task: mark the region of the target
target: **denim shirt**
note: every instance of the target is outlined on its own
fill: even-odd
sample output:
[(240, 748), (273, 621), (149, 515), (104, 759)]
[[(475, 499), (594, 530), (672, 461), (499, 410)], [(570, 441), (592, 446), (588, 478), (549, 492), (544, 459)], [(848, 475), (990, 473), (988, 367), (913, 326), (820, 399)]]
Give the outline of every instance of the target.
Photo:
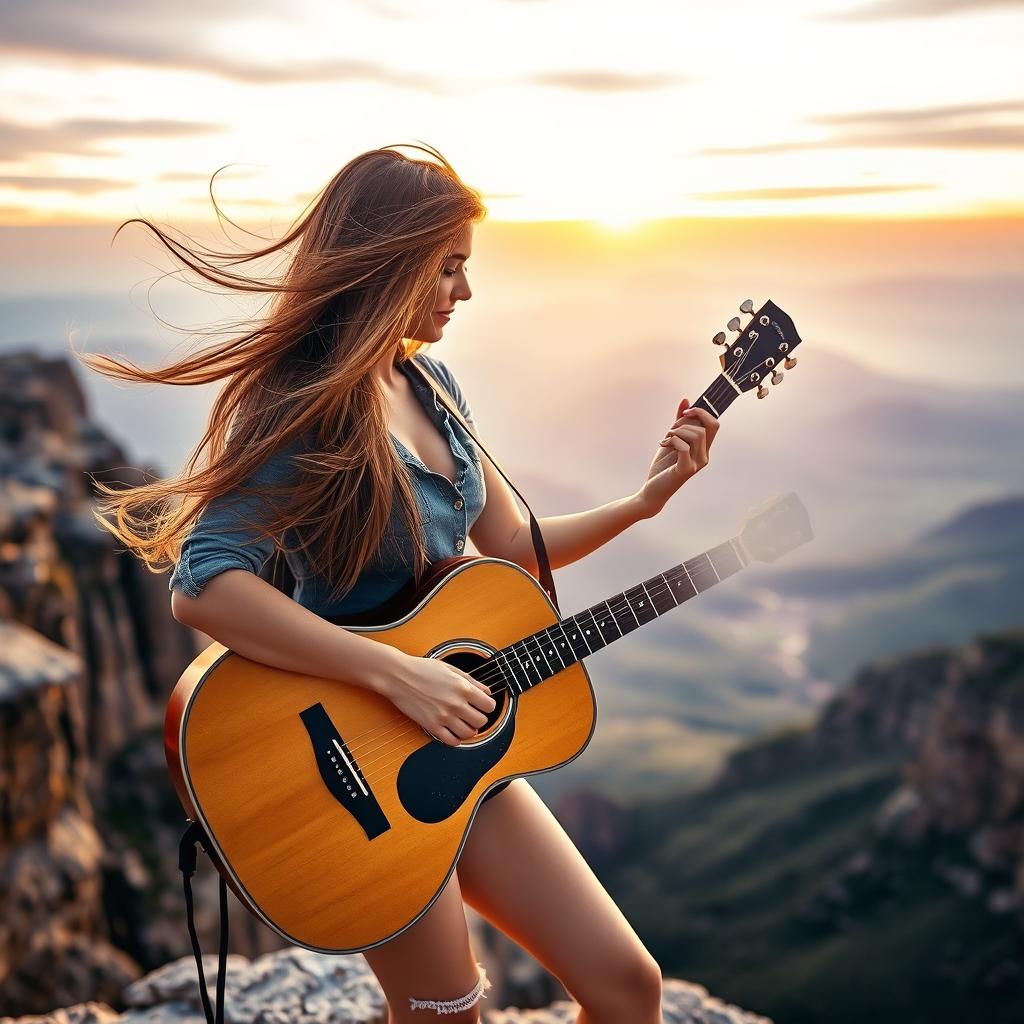
[[(428, 562), (463, 554), (469, 532), (485, 505), (485, 491), (480, 457), (476, 445), (431, 389), (403, 364), (399, 365), (431, 420), (450, 444), (456, 467), (454, 484), (444, 476), (430, 470), (392, 434), (392, 446), (407, 465), (422, 520)], [(180, 556), (168, 583), (169, 590), (178, 589), (191, 597), (198, 597), (206, 583), (216, 574), (235, 567), (259, 574), (274, 552), (274, 539), (244, 524), (245, 518), (258, 522), (259, 498), (239, 498), (233, 491), (209, 503), (182, 544)], [(412, 578), (412, 542), (398, 512), (396, 498), (389, 526), (392, 538), (387, 536), (352, 588), (340, 601), (330, 602), (330, 581), (312, 572), (302, 551), (283, 554), (296, 582), (291, 598), (319, 615), (339, 616), (367, 611), (390, 597)], [(467, 422), (475, 429), (470, 407), (453, 374), (443, 362), (420, 352), (414, 357), (451, 395)], [(267, 459), (245, 483), (275, 484), (284, 482), (294, 469), (289, 456), (301, 446), (296, 440)], [(294, 547), (296, 536), (288, 536), (286, 545)]]

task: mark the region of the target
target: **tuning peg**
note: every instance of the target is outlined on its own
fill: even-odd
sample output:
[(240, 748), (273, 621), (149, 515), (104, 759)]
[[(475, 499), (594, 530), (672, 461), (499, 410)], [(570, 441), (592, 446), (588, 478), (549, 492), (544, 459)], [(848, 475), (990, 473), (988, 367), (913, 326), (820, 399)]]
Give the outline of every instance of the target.
[(723, 345), (727, 344), (727, 335), (723, 332), (718, 332), (712, 339), (713, 344), (718, 345)]
[(739, 332), (741, 328), (741, 322), (738, 317), (734, 317), (730, 319), (727, 325), (728, 330), (736, 332)]
[(771, 383), (774, 385), (781, 383), (784, 377), (784, 375), (781, 371), (773, 370), (771, 379)]
[(754, 311), (753, 300), (749, 299), (744, 300), (739, 307), (739, 311), (745, 314), (752, 314)]
[(769, 393), (768, 388), (763, 384), (759, 384), (756, 394), (759, 399), (764, 399)]
[(785, 369), (789, 370), (793, 369), (797, 365), (797, 361), (796, 357), (787, 357), (784, 362)]

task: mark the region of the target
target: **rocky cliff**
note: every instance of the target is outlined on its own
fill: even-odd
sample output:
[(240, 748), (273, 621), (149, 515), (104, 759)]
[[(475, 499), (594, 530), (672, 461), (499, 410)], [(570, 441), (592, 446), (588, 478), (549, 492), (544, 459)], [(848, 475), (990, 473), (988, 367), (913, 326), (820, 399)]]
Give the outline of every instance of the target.
[[(41, 1012), (62, 1004), (96, 997), (116, 1002), (128, 981), (188, 951), (175, 849), (185, 819), (171, 788), (163, 759), (161, 729), (165, 701), (182, 670), (196, 654), (198, 636), (171, 618), (165, 577), (150, 573), (94, 522), (92, 481), (138, 483), (144, 470), (132, 468), (125, 452), (88, 418), (86, 403), (69, 361), (20, 352), (0, 357), (0, 1011)], [(231, 923), (239, 930), (233, 947), (249, 955), (281, 947), (281, 942), (238, 907)], [(215, 940), (216, 885), (208, 878), (199, 885), (200, 927), (205, 942)]]
[[(251, 960), (233, 954), (227, 959), (226, 1021), (271, 1022), (275, 1024), (388, 1024), (388, 1010), (379, 985), (362, 956), (326, 956), (293, 947)], [(126, 1013), (118, 1014), (105, 1004), (94, 1001), (62, 1009), (50, 1015), (20, 1018), (15, 1024), (200, 1024), (204, 1021), (194, 959), (172, 963), (132, 984), (125, 992)], [(666, 978), (663, 1005), (664, 1024), (773, 1024), (768, 1018), (746, 1012), (709, 995), (703, 986)], [(483, 1024), (575, 1024), (580, 1006), (569, 999), (558, 1000), (545, 1007), (525, 1010), (495, 1006), (491, 990), (480, 1003)], [(215, 996), (216, 958), (203, 958), (211, 1005)], [(12, 1024), (8, 1018), (0, 1018), (0, 1024)]]
[(964, 856), (955, 862), (944, 860), (937, 867), (952, 886), (983, 903), (994, 914), (1011, 915), (1024, 928), (1024, 629), (982, 638), (946, 657), (945, 670), (925, 729), (905, 772), (903, 784), (884, 805), (877, 820), (880, 833), (912, 848), (933, 840), (948, 848), (951, 839)]
[[(981, 636), (960, 648), (933, 648), (866, 666), (826, 705), (812, 726), (787, 730), (733, 753), (708, 792), (721, 794), (754, 789), (793, 769), (808, 770), (852, 758), (905, 754), (902, 781), (880, 808), (877, 818), (877, 834), (909, 848), (935, 843), (948, 849), (959, 841), (969, 862), (940, 870), (960, 891), (972, 893), (1000, 914), (1015, 912), (1024, 926), (1024, 633), (1023, 629)], [(863, 856), (852, 863), (851, 874), (862, 874), (866, 862)]]

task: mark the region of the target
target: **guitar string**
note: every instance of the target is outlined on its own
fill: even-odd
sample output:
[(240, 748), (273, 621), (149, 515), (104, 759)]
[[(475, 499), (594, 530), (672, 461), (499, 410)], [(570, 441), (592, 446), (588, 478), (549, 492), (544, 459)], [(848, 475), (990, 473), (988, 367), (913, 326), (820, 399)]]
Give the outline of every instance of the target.
[[(360, 740), (364, 740), (368, 736), (374, 736), (375, 741), (383, 740), (386, 733), (393, 734), (388, 737), (389, 746), (383, 749), (393, 749), (394, 745), (390, 741), (398, 738), (396, 734), (396, 730), (403, 729), (410, 725), (415, 727), (415, 731), (417, 730), (429, 736), (430, 733), (407, 716), (403, 715), (399, 715), (394, 718), (380, 724), (367, 732), (346, 741), (351, 750), (353, 744)], [(508, 682), (503, 671), (500, 666), (491, 658), (475, 670), (468, 671), (466, 674), (471, 676), (479, 682), (489, 683), (493, 680), (497, 679), (498, 683), (497, 687), (493, 689), (489, 686), (487, 688), (487, 693), (492, 694), (503, 689), (508, 689)], [(617, 625), (618, 612), (627, 607), (631, 608), (631, 604), (628, 598), (622, 597), (614, 607), (607, 600), (605, 603)], [(715, 405), (720, 404), (722, 395), (728, 395), (732, 389), (730, 384), (723, 382), (720, 385), (721, 393), (715, 397)], [(671, 589), (664, 577), (664, 574), (661, 574), (663, 582), (657, 582), (652, 585), (655, 587), (662, 588), (666, 588), (668, 593), (671, 593)], [(368, 753), (374, 754), (379, 752), (383, 748), (379, 745), (375, 748), (369, 748), (363, 752), (363, 757)], [(693, 586), (689, 571), (686, 567), (686, 562), (682, 562), (682, 568)], [(742, 365), (742, 361), (746, 358), (746, 352), (737, 365), (737, 369)], [(709, 388), (709, 394), (718, 382), (718, 378)], [(474, 671), (483, 670), (482, 676), (475, 676)], [(367, 782), (371, 781), (364, 771), (363, 776)], [(562, 665), (554, 674), (564, 669), (566, 666)], [(590, 610), (585, 608), (582, 612), (575, 614), (578, 615)], [(396, 723), (390, 729), (388, 727), (390, 723)], [(365, 762), (367, 765), (375, 763), (373, 761)], [(576, 619), (575, 615), (568, 618)], [(361, 771), (363, 762), (361, 756)], [(533, 643), (540, 643), (536, 639)], [(651, 591), (647, 591), (649, 597)], [(578, 622), (576, 628), (580, 628)], [(536, 661), (535, 655), (532, 660)], [(518, 641), (515, 643), (520, 643), (524, 641)], [(694, 556), (699, 558), (704, 556)], [(620, 631), (620, 636), (624, 634)], [(586, 639), (583, 644), (587, 644)], [(763, 362), (757, 366), (763, 365)], [(571, 643), (569, 648), (572, 649)], [(549, 629), (554, 627), (546, 627)]]
[[(374, 728), (349, 740), (346, 740), (347, 745), (354, 751), (353, 747), (358, 741), (362, 741), (364, 745), (368, 736), (374, 736), (374, 742), (376, 746), (367, 747), (359, 753), (360, 764), (368, 766), (374, 763), (373, 761), (365, 761), (366, 756), (379, 754), (382, 749), (386, 752), (392, 740), (396, 738), (396, 730), (405, 729), (409, 726), (415, 726), (416, 729), (426, 732), (422, 727), (407, 716), (399, 715), (387, 722), (382, 723)], [(500, 682), (496, 689), (492, 689), (488, 688), (488, 692), (492, 694), (503, 689), (509, 689), (505, 674), (498, 664), (492, 658), (477, 668), (488, 670), (495, 668), (499, 671), (490, 674), (489, 678), (499, 678)], [(663, 583), (660, 583), (656, 585), (652, 585), (652, 591), (657, 592), (657, 588), (667, 588), (667, 593), (671, 593), (667, 580)], [(566, 666), (560, 664), (551, 675), (554, 675), (563, 670)], [(381, 730), (386, 729), (390, 723), (394, 723), (386, 730), (391, 735), (385, 736), (380, 734)], [(484, 681), (488, 680), (488, 674), (481, 677), (473, 676), (478, 681)], [(621, 601), (620, 608), (628, 605), (629, 601)], [(694, 585), (694, 591), (697, 592), (697, 588)], [(625, 635), (621, 630), (619, 635)], [(613, 619), (617, 617), (613, 612)], [(472, 671), (466, 674), (473, 675)], [(385, 744), (379, 742), (386, 740)], [(689, 573), (687, 570), (687, 575), (689, 579)], [(580, 628), (578, 622), (576, 627)], [(692, 579), (691, 580), (691, 586), (693, 586)], [(570, 643), (570, 649), (573, 649)], [(575, 661), (569, 664), (575, 664)], [(610, 603), (608, 608), (611, 609)], [(661, 596), (659, 592), (657, 596)]]
[[(399, 740), (404, 740), (412, 736), (417, 730), (429, 736), (431, 734), (416, 722), (404, 715), (400, 715), (390, 721), (397, 723), (388, 730), (390, 734), (386, 737), (379, 735), (374, 737), (375, 746), (369, 747), (359, 752), (358, 757), (360, 764), (360, 770), (365, 780), (369, 783), (375, 781), (379, 775), (371, 779), (369, 774), (370, 770), (378, 770), (381, 757), (387, 756), (390, 752), (396, 748), (397, 744), (392, 741)], [(388, 723), (384, 723), (373, 730), (345, 742), (355, 757), (354, 745), (358, 739), (365, 739), (366, 736), (377, 732)], [(502, 680), (497, 689), (509, 689), (508, 685), (503, 674), (500, 670), (500, 666), (497, 674)], [(492, 658), (480, 668), (489, 668), (495, 664)], [(672, 593), (666, 581), (656, 586), (667, 588), (667, 592)], [(551, 675), (556, 675), (566, 667), (570, 667), (563, 665), (555, 670)], [(399, 756), (399, 761), (406, 755), (403, 751)], [(367, 755), (372, 755), (367, 761)], [(622, 602), (623, 605), (628, 604), (628, 602)], [(695, 586), (693, 591), (698, 592)], [(489, 689), (490, 693), (496, 692)], [(472, 671), (466, 674), (472, 675)], [(686, 576), (690, 577), (688, 571)], [(621, 632), (620, 635), (626, 635)], [(574, 661), (572, 664), (578, 663)]]
[[(499, 663), (492, 657), (474, 670), (466, 672), (479, 682), (489, 682), (494, 679), (499, 680), (497, 687), (492, 689), (488, 686), (488, 693), (492, 694), (499, 692), (503, 689), (508, 689), (507, 678)], [(407, 716), (403, 715), (399, 715), (383, 723), (366, 732), (346, 741), (350, 746), (358, 741), (365, 742), (367, 737), (379, 732), (384, 729), (391, 723), (396, 723), (403, 726), (410, 723), (421, 729), (423, 727), (413, 721)], [(618, 618), (617, 612), (626, 607), (631, 605), (627, 598), (618, 601), (613, 609), (611, 602), (605, 602), (611, 612), (614, 619)], [(651, 590), (647, 592), (650, 593), (654, 592), (656, 596), (661, 596), (661, 590), (658, 588), (668, 588), (664, 591), (671, 594), (671, 589), (666, 581), (652, 584)], [(364, 756), (367, 753), (375, 753), (380, 750), (379, 746), (375, 748), (368, 748), (362, 752)], [(688, 570), (684, 568), (688, 578), (696, 593), (697, 589), (693, 583)], [(556, 674), (567, 666), (559, 663), (559, 666), (553, 674)], [(480, 676), (474, 675), (474, 671), (483, 670), (484, 674)], [(384, 738), (378, 734), (374, 739), (377, 740)], [(389, 731), (392, 733), (397, 726), (393, 726)], [(582, 632), (583, 630), (577, 622), (577, 627)], [(581, 611), (576, 615), (581, 615), (585, 613)], [(620, 630), (620, 636), (626, 634)], [(570, 642), (570, 651), (574, 649)], [(576, 664), (575, 660), (569, 664)], [(696, 559), (703, 556), (695, 556)], [(575, 616), (571, 616), (568, 618), (575, 618)], [(691, 559), (687, 561), (692, 561), (695, 559)], [(568, 619), (562, 621), (568, 622)], [(523, 641), (517, 641), (518, 644)], [(554, 628), (554, 626), (548, 628)]]
[[(507, 677), (504, 671), (494, 657), (490, 657), (483, 664), (478, 666), (474, 669), (466, 672), (467, 675), (471, 675), (477, 682), (489, 683), (492, 681), (498, 681), (497, 690), (505, 689)], [(604, 602), (611, 616), (616, 622), (616, 627), (619, 631), (621, 636), (625, 634), (618, 625), (618, 621), (619, 614), (623, 609), (628, 608), (632, 609), (632, 603), (630, 599), (625, 597), (625, 592), (621, 592), (623, 596), (616, 595)], [(652, 579), (651, 589), (645, 591), (650, 595), (653, 591), (657, 596), (661, 596), (662, 592), (672, 593), (671, 589), (663, 574), (658, 575), (663, 579), (659, 580)], [(706, 557), (706, 553), (702, 553), (702, 555), (696, 556), (681, 564), (688, 579), (695, 592), (699, 592), (694, 584), (689, 568), (687, 568), (687, 562), (695, 561), (700, 558)], [(575, 621), (578, 617), (591, 610), (587, 608), (545, 628), (545, 630), (550, 630), (563, 623), (567, 623), (571, 620)], [(374, 730), (370, 730), (368, 733), (360, 734), (352, 739), (353, 742), (362, 739), (371, 734)], [(521, 640), (517, 641), (509, 645), (509, 648), (522, 643), (529, 638), (524, 636)], [(399, 716), (391, 721), (399, 721), (408, 716)], [(576, 626), (581, 632), (585, 632), (577, 620)], [(386, 722), (374, 728), (382, 728), (389, 723)], [(559, 669), (567, 667), (559, 662)], [(488, 692), (492, 694), (496, 691), (488, 688)], [(474, 673), (480, 671), (484, 674), (478, 675)], [(562, 625), (563, 635), (566, 628)], [(694, 571), (697, 571), (698, 567), (694, 565)], [(590, 608), (597, 608), (599, 605), (595, 605)], [(570, 642), (570, 650), (574, 650)], [(538, 644), (537, 639), (533, 643)], [(565, 640), (561, 645), (565, 646)], [(584, 638), (584, 643), (586, 646), (586, 641)]]
[[(372, 785), (389, 774), (391, 769), (405, 760), (411, 751), (407, 749), (407, 741), (415, 736), (417, 732), (433, 737), (429, 732), (413, 720), (405, 718), (405, 725), (400, 725), (398, 730), (384, 745), (378, 744), (371, 752), (376, 755), (368, 760), (363, 752), (358, 757), (360, 772), (368, 785)], [(459, 746), (466, 742), (473, 742), (475, 735), (459, 741)], [(397, 755), (382, 764), (382, 760), (393, 753)], [(552, 675), (556, 675), (564, 669), (558, 669)], [(412, 725), (412, 729), (405, 728)]]

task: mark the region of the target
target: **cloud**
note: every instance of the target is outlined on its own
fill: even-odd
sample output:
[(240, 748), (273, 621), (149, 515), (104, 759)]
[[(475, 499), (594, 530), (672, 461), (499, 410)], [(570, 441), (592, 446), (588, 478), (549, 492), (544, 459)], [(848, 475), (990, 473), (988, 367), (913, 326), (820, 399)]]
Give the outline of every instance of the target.
[(99, 156), (117, 156), (117, 150), (103, 145), (105, 142), (125, 138), (167, 138), (211, 133), (223, 130), (221, 125), (159, 118), (128, 120), (80, 118), (63, 120), (50, 125), (38, 126), (0, 120), (0, 160), (16, 160), (38, 154), (51, 153)]
[[(234, 17), (280, 16), (281, 7), (266, 0), (222, 0), (214, 6), (203, 0), (176, 0), (173, 5), (147, 0), (106, 0), (101, 4), (84, 3), (79, 0), (36, 0), (30, 4), (13, 0), (0, 0), (0, 20), (3, 24), (0, 53), (59, 58), (68, 61), (116, 63), (202, 72), (251, 84), (322, 81), (365, 80), (416, 90), (446, 93), (450, 90), (443, 78), (394, 68), (363, 59), (276, 60), (254, 61), (208, 50), (203, 41)], [(299, 17), (293, 10), (288, 19)]]
[(836, 186), (801, 186), (695, 193), (689, 193), (690, 197), (710, 200), (761, 199), (778, 200), (832, 197), (841, 196), (897, 192), (931, 190), (941, 186), (929, 183), (894, 185)]
[(196, 59), (188, 62), (178, 61), (179, 66), (207, 72), (251, 84), (272, 84), (325, 81), (368, 81), (421, 92), (426, 91), (441, 94), (452, 94), (456, 91), (446, 79), (413, 71), (395, 70), (378, 63), (356, 59), (326, 59), (302, 62), (291, 60), (263, 64), (234, 61), (218, 54), (204, 60)]
[(134, 182), (91, 177), (74, 177), (11, 175), (0, 175), (0, 187), (4, 186), (13, 187), (22, 191), (60, 191), (83, 195), (91, 195), (99, 192), (134, 187)]
[[(202, 27), (223, 19), (210, 15), (211, 7), (200, 0), (177, 0), (173, 8), (150, 0), (105, 0), (103, 4), (83, 4), (76, 0), (47, 0), (28, 4), (15, 0), (0, 0), (4, 30), (1, 45), (4, 51), (84, 57), (97, 57), (143, 63), (176, 63), (181, 55), (187, 52), (186, 45), (198, 42)], [(246, 5), (237, 0), (221, 0), (217, 10), (220, 16), (244, 12)]]
[(993, 123), (987, 115), (1022, 112), (1024, 101), (1009, 101), (824, 115), (808, 118), (809, 123), (827, 126), (850, 126), (854, 129), (820, 139), (796, 142), (784, 142), (742, 147), (711, 147), (697, 150), (695, 155), (746, 155), (822, 149), (863, 147), (910, 148), (990, 149), (1017, 148), (1024, 145), (1024, 123)]
[(808, 119), (815, 123), (824, 124), (874, 124), (893, 123), (901, 125), (912, 125), (922, 122), (973, 117), (1010, 112), (1017, 113), (1024, 111), (1024, 100), (1006, 100), (989, 102), (939, 106), (931, 107), (821, 115)]
[(980, 9), (997, 8), (1011, 8), (1021, 6), (1021, 0), (879, 0), (877, 2), (843, 12), (824, 13), (813, 16), (817, 21), (865, 21), (933, 17), (972, 12)]
[(527, 80), (533, 83), (584, 92), (617, 92), (651, 90), (684, 83), (692, 80), (690, 76), (658, 72), (643, 74), (630, 74), (604, 70), (586, 71), (543, 72), (530, 76)]
[[(158, 175), (156, 180), (171, 182), (196, 182), (201, 181), (208, 184), (212, 174), (195, 171), (168, 171)], [(217, 180), (222, 181), (227, 177), (234, 178), (253, 177), (263, 172), (258, 169), (235, 164), (229, 174), (219, 173)]]

